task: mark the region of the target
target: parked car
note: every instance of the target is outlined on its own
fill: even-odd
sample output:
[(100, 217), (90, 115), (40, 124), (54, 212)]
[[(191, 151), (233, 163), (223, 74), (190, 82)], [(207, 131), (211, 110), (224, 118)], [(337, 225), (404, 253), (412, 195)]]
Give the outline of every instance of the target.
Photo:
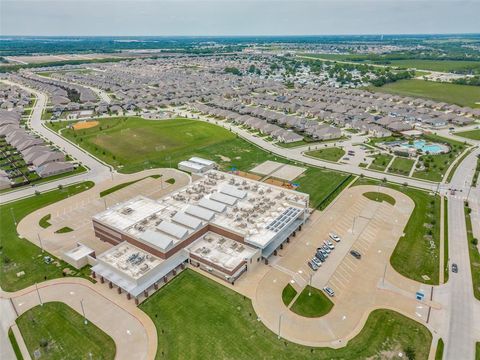
[(357, 259), (361, 259), (361, 255), (358, 251), (354, 250), (352, 250), (351, 249), (350, 254), (353, 256)]
[(325, 262), (326, 259), (324, 255), (319, 251), (317, 251), (315, 255), (316, 258), (323, 262)]
[(334, 297), (335, 293), (333, 289), (329, 287), (324, 287), (323, 289), (330, 297)]
[(319, 260), (315, 257), (313, 257), (311, 261), (313, 263), (318, 267), (321, 267), (321, 263), (322, 264), (320, 260)]
[(335, 247), (331, 241), (326, 240), (325, 239), (324, 244), (330, 248), (330, 250), (333, 250)]
[(318, 270), (318, 266), (317, 266), (313, 263), (309, 261), (308, 264), (308, 265), (313, 271), (317, 271)]
[(453, 273), (457, 273), (458, 271), (458, 267), (456, 263), (453, 263), (452, 266), (452, 271)]
[(336, 242), (340, 242), (341, 240), (341, 239), (338, 235), (334, 233), (330, 233), (329, 236), (330, 238)]

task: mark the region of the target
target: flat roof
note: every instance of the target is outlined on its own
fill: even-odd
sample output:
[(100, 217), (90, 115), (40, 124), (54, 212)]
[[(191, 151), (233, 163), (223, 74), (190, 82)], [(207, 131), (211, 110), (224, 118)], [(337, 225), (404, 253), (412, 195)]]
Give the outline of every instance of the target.
[(220, 235), (212, 232), (207, 232), (207, 233), (190, 245), (187, 249), (190, 253), (202, 259), (218, 266), (228, 271), (232, 271), (243, 262), (251, 258), (258, 250), (229, 238)]

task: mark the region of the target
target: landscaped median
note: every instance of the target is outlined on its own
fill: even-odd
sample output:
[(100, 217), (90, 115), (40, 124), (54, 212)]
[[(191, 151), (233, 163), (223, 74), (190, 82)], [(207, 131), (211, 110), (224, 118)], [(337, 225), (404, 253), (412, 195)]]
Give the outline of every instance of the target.
[[(86, 190), (94, 186), (93, 182), (85, 182), (54, 190), (10, 203), (5, 204), (0, 206), (0, 212), (2, 216), (0, 238), (0, 247), (1, 251), (0, 256), (1, 261), (0, 276), (0, 285), (4, 291), (17, 291), (38, 282), (42, 282), (46, 279), (58, 278), (63, 276), (63, 269), (68, 268), (71, 274), (83, 275), (83, 273), (73, 268), (64, 262), (47, 253), (43, 253), (41, 249), (26, 239), (20, 238), (16, 231), (16, 224), (23, 218), (29, 214), (41, 208)], [(55, 260), (51, 263), (47, 264), (43, 259), (47, 254)]]
[(290, 310), (301, 316), (313, 318), (318, 317), (324, 316), (330, 312), (334, 305), (332, 301), (320, 290), (310, 286), (307, 286), (300, 294), (290, 308)]
[(470, 217), (471, 210), (468, 205), (466, 202), (465, 210), (465, 216), (467, 236), (469, 253), (473, 287), (474, 295), (480, 301), (480, 253), (477, 248), (478, 240), (473, 235), (472, 224), (471, 215)]
[(185, 270), (139, 306), (149, 315), (157, 328), (158, 340), (157, 359), (289, 359), (342, 359), (357, 360), (369, 358), (382, 358), (383, 354), (409, 353), (414, 355), (416, 360), (428, 358), (432, 336), (426, 327), (400, 314), (390, 310), (375, 310), (369, 316), (363, 329), (343, 347), (338, 349), (305, 347), (282, 339), (265, 327), (255, 313), (250, 300), (226, 287), (191, 270)]

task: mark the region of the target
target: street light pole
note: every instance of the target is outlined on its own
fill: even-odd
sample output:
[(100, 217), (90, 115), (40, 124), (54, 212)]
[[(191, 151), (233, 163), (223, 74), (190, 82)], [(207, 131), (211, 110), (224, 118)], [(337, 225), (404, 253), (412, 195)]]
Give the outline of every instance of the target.
[(284, 314), (280, 314), (279, 317), (278, 333), (278, 339), (282, 338), (281, 337), (281, 322), (283, 315)]
[(80, 301), (82, 313), (84, 318), (84, 324), (86, 325), (88, 324), (88, 320), (86, 318), (84, 309), (83, 302), (84, 299), (81, 299)]
[(40, 245), (42, 253), (44, 252), (43, 244), (39, 233), (37, 233), (37, 235)]
[(10, 208), (10, 211), (14, 221), (16, 227), (17, 223), (13, 210), (13, 208)]

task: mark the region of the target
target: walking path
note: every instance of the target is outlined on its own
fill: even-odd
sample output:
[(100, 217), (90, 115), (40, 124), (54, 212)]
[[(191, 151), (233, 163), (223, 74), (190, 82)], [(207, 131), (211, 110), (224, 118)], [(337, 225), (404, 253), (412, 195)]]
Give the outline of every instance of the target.
[(0, 290), (0, 297), (2, 302), (11, 300), (15, 308), (5, 313), (2, 310), (2, 320), (7, 316), (9, 325), (13, 325), (16, 317), (15, 310), (19, 315), (40, 304), (40, 298), (42, 303), (56, 301), (65, 303), (82, 315), (81, 302), (82, 299), (86, 318), (114, 339), (116, 347), (116, 359), (154, 359), (157, 348), (157, 334), (155, 326), (151, 319), (142, 311), (135, 306), (134, 302), (127, 300), (125, 296), (119, 295), (103, 286), (94, 284), (83, 278), (62, 278), (48, 281), (38, 284), (38, 293), (34, 285), (11, 294)]

